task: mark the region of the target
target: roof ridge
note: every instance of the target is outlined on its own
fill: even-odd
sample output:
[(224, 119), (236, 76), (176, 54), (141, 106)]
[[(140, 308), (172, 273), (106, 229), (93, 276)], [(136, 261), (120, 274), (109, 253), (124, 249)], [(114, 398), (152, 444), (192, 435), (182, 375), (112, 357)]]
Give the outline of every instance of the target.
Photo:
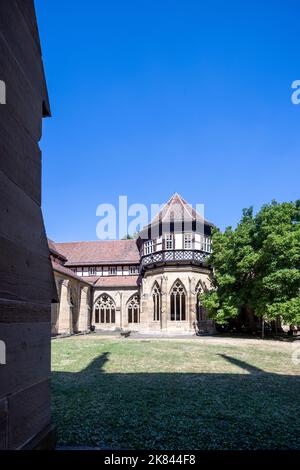
[(52, 243), (59, 244), (74, 244), (85, 243), (89, 243), (108, 242), (133, 242), (137, 240), (135, 239), (115, 239), (111, 240), (85, 240), (77, 241), (59, 242), (54, 242)]
[(168, 214), (168, 213), (171, 209), (172, 204), (171, 203), (174, 198), (175, 200), (175, 197), (178, 197), (180, 201), (183, 199), (181, 195), (177, 192), (175, 192), (161, 208), (158, 213), (152, 220), (150, 223), (151, 224), (153, 220), (157, 219), (156, 218), (160, 219), (160, 214), (163, 214), (164, 209), (167, 207), (166, 213), (164, 214), (164, 218), (166, 218)]
[[(148, 224), (141, 229), (140, 233), (152, 226), (153, 226), (166, 220), (170, 223), (171, 219), (170, 213), (172, 208), (178, 205), (179, 207), (180, 217), (179, 215), (177, 221), (184, 220), (186, 216), (188, 220), (201, 220), (202, 223), (207, 224), (213, 226), (213, 224), (207, 220), (203, 214), (199, 212), (185, 199), (177, 192), (172, 194), (172, 195), (165, 204), (162, 205), (159, 211), (151, 220)], [(174, 213), (177, 211), (175, 209)]]
[(197, 211), (193, 209), (192, 205), (186, 201), (186, 200), (181, 197), (181, 200), (184, 205), (184, 208), (188, 211), (191, 218), (193, 218), (193, 210), (194, 210), (196, 215), (200, 215)]
[[(158, 218), (159, 219), (167, 218), (169, 215), (169, 211), (170, 213), (173, 204), (175, 204), (179, 203), (181, 206), (183, 210), (187, 210), (189, 214), (190, 217), (193, 217), (193, 211), (191, 205), (177, 192), (175, 192), (160, 210), (156, 217), (151, 221), (151, 223)], [(167, 206), (167, 210), (164, 214), (164, 211)], [(178, 201), (174, 201), (177, 197)]]

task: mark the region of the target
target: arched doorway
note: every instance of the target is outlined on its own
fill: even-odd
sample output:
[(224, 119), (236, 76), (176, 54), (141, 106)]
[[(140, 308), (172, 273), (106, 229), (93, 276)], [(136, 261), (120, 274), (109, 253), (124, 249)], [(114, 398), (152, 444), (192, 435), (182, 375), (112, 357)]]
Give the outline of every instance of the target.
[(206, 310), (203, 306), (200, 299), (200, 294), (204, 292), (204, 289), (202, 285), (201, 281), (199, 281), (195, 288), (196, 300), (196, 318), (197, 322), (206, 321), (207, 319), (207, 314)]
[(196, 299), (196, 304), (195, 308), (196, 312), (196, 321), (198, 334), (202, 335), (211, 334), (215, 334), (215, 328), (213, 320), (209, 319), (208, 314), (206, 308), (202, 304), (200, 298), (201, 293), (205, 292), (206, 288), (203, 284), (201, 280), (197, 284), (195, 289)]

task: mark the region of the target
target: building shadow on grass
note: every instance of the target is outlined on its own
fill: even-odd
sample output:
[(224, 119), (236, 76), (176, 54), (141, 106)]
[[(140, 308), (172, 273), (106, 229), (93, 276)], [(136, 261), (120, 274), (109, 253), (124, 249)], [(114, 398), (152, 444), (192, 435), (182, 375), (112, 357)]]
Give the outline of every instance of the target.
[(300, 412), (300, 377), (269, 373), (231, 356), (220, 354), (222, 358), (241, 369), (235, 373), (105, 373), (104, 365), (110, 359), (107, 351), (92, 361), (90, 365), (79, 373), (59, 372), (52, 372), (53, 412), (60, 445), (83, 445), (116, 449), (167, 449), (171, 450), (216, 449), (300, 449), (300, 438), (298, 419)]

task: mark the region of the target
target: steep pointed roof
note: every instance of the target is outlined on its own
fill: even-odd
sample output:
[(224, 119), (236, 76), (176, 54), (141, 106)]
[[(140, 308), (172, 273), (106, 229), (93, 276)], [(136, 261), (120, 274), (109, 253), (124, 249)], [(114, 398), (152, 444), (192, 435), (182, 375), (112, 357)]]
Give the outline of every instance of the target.
[(164, 224), (168, 224), (171, 222), (180, 222), (182, 221), (187, 222), (194, 221), (198, 221), (207, 225), (213, 226), (213, 224), (204, 219), (202, 215), (197, 212), (181, 195), (176, 192), (171, 197), (166, 204), (165, 204), (147, 227), (156, 225), (160, 223)]

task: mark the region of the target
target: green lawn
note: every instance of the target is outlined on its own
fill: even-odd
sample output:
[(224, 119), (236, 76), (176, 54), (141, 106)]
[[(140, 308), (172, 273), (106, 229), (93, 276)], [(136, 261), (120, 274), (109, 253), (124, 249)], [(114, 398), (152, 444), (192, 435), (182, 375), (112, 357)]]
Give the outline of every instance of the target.
[(299, 368), (291, 362), (292, 345), (274, 341), (215, 339), (165, 340), (110, 339), (90, 336), (56, 340), (52, 342), (52, 370), (53, 413), (60, 445), (84, 445), (117, 449), (245, 449), (300, 448), (299, 418), (300, 414), (300, 387)]

